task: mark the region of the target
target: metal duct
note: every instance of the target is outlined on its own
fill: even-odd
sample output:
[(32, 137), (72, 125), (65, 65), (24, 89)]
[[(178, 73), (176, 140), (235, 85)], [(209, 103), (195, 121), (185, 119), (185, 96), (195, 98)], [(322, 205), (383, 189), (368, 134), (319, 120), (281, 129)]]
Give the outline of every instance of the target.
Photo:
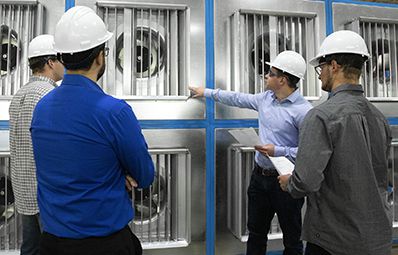
[[(237, 238), (243, 242), (246, 242), (248, 238), (247, 222), (248, 212), (247, 190), (250, 183), (250, 178), (254, 165), (255, 151), (253, 147), (246, 147), (236, 144), (232, 144), (228, 149), (228, 173), (227, 180), (228, 198), (227, 196), (228, 218), (227, 225), (230, 230)], [(268, 239), (275, 239), (283, 237), (276, 215), (275, 216), (271, 223), (270, 231), (268, 235)]]
[(129, 224), (143, 244), (144, 248), (150, 249), (157, 248), (183, 247), (189, 245), (191, 232), (190, 221), (190, 192), (191, 188), (190, 171), (190, 152), (186, 149), (173, 148), (169, 149), (150, 149), (156, 172), (154, 183), (148, 188), (144, 189), (136, 189), (133, 193), (135, 212), (135, 219)]
[[(316, 37), (313, 36), (315, 30), (315, 22), (316, 14), (312, 13), (275, 12), (267, 11), (245, 10), (241, 10), (234, 13), (231, 17), (231, 36), (232, 44), (231, 55), (232, 62), (231, 69), (231, 90), (247, 93), (258, 93), (264, 91), (264, 77), (267, 73), (269, 69), (265, 62), (272, 60), (281, 52), (285, 50), (292, 50), (298, 52), (307, 60), (311, 58), (315, 53)], [(299, 88), (304, 96), (309, 99), (319, 99), (321, 92), (317, 82), (313, 68), (307, 67), (307, 72), (304, 81), (300, 81)]]
[(10, 163), (9, 152), (0, 152), (0, 250), (19, 249), (22, 241), (22, 233), (20, 217), (18, 216), (14, 202), (14, 197), (11, 184), (10, 175)]
[(368, 47), (371, 57), (365, 64), (362, 77), (362, 84), (364, 84), (365, 94), (370, 99), (374, 101), (380, 100), (385, 101), (396, 101), (398, 97), (398, 20), (392, 20), (363, 17), (359, 17), (353, 21), (345, 24), (345, 28), (352, 30), (360, 34), (364, 39)]
[(41, 33), (43, 7), (35, 1), (12, 2), (8, 1), (0, 1), (0, 20), (1, 24), (0, 31), (0, 40), (1, 44), (0, 51), (1, 60), (0, 63), (0, 96), (12, 96), (19, 89), (21, 85), (27, 82), (30, 72), (27, 61), (27, 56), (28, 44), (35, 34)]
[(111, 50), (108, 65), (102, 83), (103, 89), (110, 94), (125, 98), (134, 97), (152, 98), (187, 96), (189, 56), (189, 37), (188, 32), (189, 10), (186, 6), (174, 5), (163, 5), (102, 1), (97, 2), (98, 12), (114, 35), (114, 39), (107, 43)]

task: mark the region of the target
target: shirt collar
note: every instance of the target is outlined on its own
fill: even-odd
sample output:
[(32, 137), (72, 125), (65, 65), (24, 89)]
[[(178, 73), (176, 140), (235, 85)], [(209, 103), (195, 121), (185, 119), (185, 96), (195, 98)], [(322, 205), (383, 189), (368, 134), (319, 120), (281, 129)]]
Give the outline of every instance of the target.
[[(296, 90), (287, 97), (281, 100), (280, 103), (285, 103), (283, 102), (290, 101), (292, 103), (293, 103), (300, 97), (300, 93), (298, 87)], [(272, 96), (274, 100), (277, 100), (275, 93), (272, 90)]]
[(43, 81), (46, 82), (50, 83), (52, 86), (57, 87), (57, 85), (55, 81), (50, 78), (46, 77), (47, 76), (36, 75), (35, 76), (31, 76), (29, 80), (29, 82)]
[(61, 85), (81, 86), (83, 86), (104, 93), (102, 89), (101, 89), (99, 85), (90, 79), (82, 75), (76, 74), (65, 74)]
[(363, 93), (364, 91), (361, 85), (359, 84), (344, 84), (339, 86), (330, 93), (329, 98), (333, 97), (334, 96), (338, 93), (344, 91), (354, 91)]

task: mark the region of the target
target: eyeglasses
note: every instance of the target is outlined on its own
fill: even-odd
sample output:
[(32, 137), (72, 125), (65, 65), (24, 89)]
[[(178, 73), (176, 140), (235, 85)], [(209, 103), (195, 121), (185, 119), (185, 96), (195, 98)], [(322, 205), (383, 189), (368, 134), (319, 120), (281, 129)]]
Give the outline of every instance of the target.
[(269, 77), (277, 76), (279, 75), (271, 70), (273, 69), (269, 69), (268, 74)]
[(104, 51), (104, 55), (107, 56), (108, 56), (109, 52), (109, 48), (107, 47), (106, 47), (102, 50)]
[(321, 63), (318, 65), (314, 67), (315, 71), (316, 72), (319, 77), (322, 71), (322, 67), (327, 64), (329, 63), (326, 62), (322, 62), (324, 63)]

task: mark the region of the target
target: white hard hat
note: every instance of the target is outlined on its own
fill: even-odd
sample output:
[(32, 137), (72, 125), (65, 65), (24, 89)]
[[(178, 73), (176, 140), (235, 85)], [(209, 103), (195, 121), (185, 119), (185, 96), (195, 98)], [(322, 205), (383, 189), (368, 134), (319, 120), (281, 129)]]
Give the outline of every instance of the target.
[(96, 47), (106, 42), (112, 37), (113, 33), (107, 31), (105, 24), (99, 16), (90, 8), (83, 6), (75, 6), (64, 13), (55, 28), (55, 51), (62, 53), (73, 53), (85, 51)]
[(301, 55), (296, 52), (292, 51), (284, 51), (277, 55), (277, 57), (271, 62), (267, 62), (265, 63), (284, 72), (286, 72), (301, 79), (303, 79), (306, 69), (306, 63), (304, 59)]
[(345, 53), (355, 54), (360, 55), (364, 57), (369, 58), (370, 55), (368, 49), (364, 40), (360, 35), (352, 31), (346, 30), (343, 30), (332, 33), (322, 42), (318, 55), (313, 59), (310, 62), (311, 65), (315, 66), (319, 64), (319, 59), (328, 55), (334, 54)]
[(34, 37), (29, 44), (28, 59), (35, 57), (51, 55), (57, 55), (56, 51), (54, 51), (54, 36), (48, 34), (45, 34)]

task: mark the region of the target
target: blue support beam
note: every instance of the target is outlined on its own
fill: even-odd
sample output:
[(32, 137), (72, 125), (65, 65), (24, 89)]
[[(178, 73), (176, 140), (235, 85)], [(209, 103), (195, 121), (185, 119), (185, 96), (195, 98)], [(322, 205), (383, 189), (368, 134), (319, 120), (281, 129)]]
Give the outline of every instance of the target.
[(333, 0), (325, 0), (325, 7), (326, 25), (326, 36), (330, 35), (334, 31), (333, 22), (333, 3), (332, 5)]
[[(258, 127), (258, 119), (245, 119), (229, 120), (215, 119), (215, 105), (214, 101), (210, 99), (206, 99), (206, 118), (201, 120), (141, 120), (140, 124), (143, 129), (192, 129), (201, 128), (206, 129), (206, 225), (206, 255), (215, 255), (215, 212), (215, 193), (215, 178), (216, 174), (215, 163), (215, 128), (235, 128)], [(214, 0), (205, 0), (205, 20), (206, 56), (206, 88), (215, 88), (215, 73), (214, 30)], [(375, 6), (393, 8), (398, 8), (398, 4), (392, 4), (369, 2), (346, 0), (324, 0), (325, 4), (326, 28), (326, 35), (330, 34), (334, 31), (333, 22), (333, 3), (349, 3), (353, 4)], [(0, 120), (0, 130), (9, 129), (9, 124), (8, 120)], [(74, 0), (65, 0), (65, 11), (76, 5)], [(398, 125), (398, 117), (396, 118), (388, 118), (390, 125)], [(270, 252), (267, 254), (281, 254), (281, 252)], [(393, 240), (393, 243), (398, 243), (398, 240)]]
[(381, 7), (394, 8), (398, 8), (398, 4), (387, 3), (373, 2), (358, 1), (352, 0), (334, 0), (331, 2), (338, 3), (346, 3), (362, 5), (373, 6)]
[[(215, 255), (215, 175), (215, 137), (214, 114), (214, 101), (206, 97), (206, 116), (207, 120), (206, 137), (206, 255)], [(206, 88), (214, 88), (215, 74), (214, 61), (214, 0), (205, 0), (205, 22), (206, 54)]]
[(75, 1), (73, 0), (66, 0), (65, 3), (65, 12), (71, 8), (75, 6)]

